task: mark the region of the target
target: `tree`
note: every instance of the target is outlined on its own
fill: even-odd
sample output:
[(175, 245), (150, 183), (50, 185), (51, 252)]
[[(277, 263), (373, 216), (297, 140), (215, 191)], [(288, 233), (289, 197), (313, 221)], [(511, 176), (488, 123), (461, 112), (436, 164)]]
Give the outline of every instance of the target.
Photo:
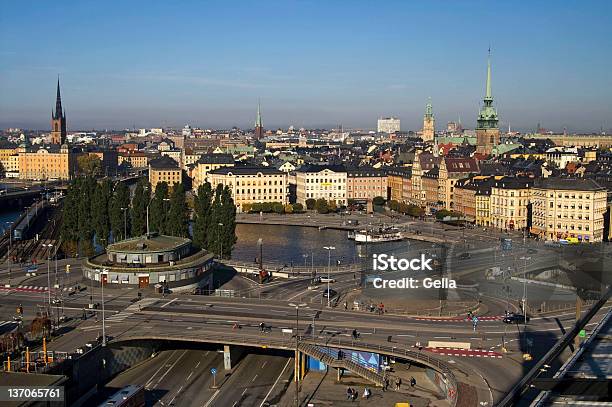
[(275, 213), (279, 214), (283, 214), (284, 212), (284, 207), (282, 203), (278, 202), (274, 202), (272, 205), (272, 208)]
[(329, 212), (328, 204), (326, 200), (324, 198), (320, 198), (316, 200), (315, 207), (316, 211), (321, 214), (325, 214)]
[(62, 248), (65, 254), (72, 256), (76, 256), (78, 249), (78, 242), (79, 238), (78, 233), (78, 204), (80, 183), (77, 183), (77, 180), (73, 180), (70, 184), (67, 191), (65, 199), (63, 201), (62, 221), (61, 228), (61, 234)]
[(294, 213), (298, 213), (303, 212), (304, 208), (302, 204), (300, 203), (296, 203), (292, 205), (293, 207), (293, 211)]
[(389, 208), (394, 211), (399, 211), (400, 207), (400, 203), (396, 200), (392, 200), (388, 202), (388, 204)]
[(385, 201), (384, 197), (378, 196), (374, 198), (373, 199), (373, 204), (379, 206), (380, 206), (384, 205)]
[(150, 186), (145, 178), (139, 180), (136, 186), (132, 200), (131, 220), (132, 228), (132, 236), (141, 236), (145, 234), (146, 230), (146, 209), (149, 203), (150, 197)]
[(235, 232), (235, 226), (236, 208), (231, 197), (231, 192), (228, 187), (224, 188), (222, 184), (218, 184), (215, 190), (215, 194), (211, 212), (211, 221), (209, 229), (210, 233), (208, 236), (208, 248), (222, 258), (229, 256), (237, 239)]
[(91, 154), (84, 154), (77, 157), (77, 165), (80, 173), (86, 176), (95, 176), (99, 174), (101, 169), (101, 163), (100, 159), (97, 155)]
[(315, 199), (311, 198), (310, 198), (305, 201), (306, 205), (306, 207), (308, 210), (312, 210), (315, 209), (316, 201)]
[(255, 213), (261, 212), (263, 208), (261, 203), (253, 203), (251, 207), (251, 211)]
[(77, 206), (78, 218), (78, 238), (79, 254), (90, 256), (94, 254), (94, 248), (93, 243), (94, 231), (92, 219), (92, 206), (93, 198), (96, 186), (96, 180), (92, 177), (82, 177), (76, 181), (80, 183)]
[(189, 237), (189, 215), (184, 188), (182, 183), (174, 184), (171, 195), (165, 230), (167, 234), (172, 236), (185, 237)]
[(130, 226), (130, 220), (127, 214), (130, 204), (130, 190), (124, 182), (118, 182), (115, 186), (109, 206), (109, 214), (113, 240), (114, 241), (125, 239), (129, 236)]
[(262, 205), (262, 210), (264, 213), (268, 213), (272, 212), (272, 203), (270, 202), (263, 202)]
[(252, 210), (252, 204), (247, 203), (243, 203), (241, 207), (241, 211), (244, 213), (250, 213)]
[(328, 203), (328, 208), (330, 212), (336, 212), (338, 208), (336, 202), (337, 201), (331, 200)]
[(97, 184), (95, 188), (92, 203), (92, 219), (95, 232), (96, 240), (98, 244), (104, 247), (109, 243), (110, 228), (109, 205), (112, 193), (112, 182), (106, 179)]
[(204, 249), (208, 249), (208, 237), (211, 220), (211, 214), (213, 193), (210, 183), (206, 182), (205, 184), (200, 185), (197, 191), (194, 204), (193, 242), (195, 246)]
[(166, 224), (169, 210), (168, 199), (169, 188), (167, 182), (162, 182), (157, 184), (149, 209), (149, 225), (150, 231), (156, 231), (160, 234), (168, 234)]
[(284, 212), (288, 214), (294, 213), (293, 212), (293, 206), (291, 204), (288, 204), (284, 205)]

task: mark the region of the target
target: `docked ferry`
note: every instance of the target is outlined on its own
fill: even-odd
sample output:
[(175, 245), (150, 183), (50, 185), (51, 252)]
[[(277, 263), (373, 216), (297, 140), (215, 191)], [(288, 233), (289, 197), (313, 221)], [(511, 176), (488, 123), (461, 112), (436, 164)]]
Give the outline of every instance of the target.
[(398, 241), (403, 239), (402, 235), (399, 229), (394, 227), (381, 227), (374, 230), (369, 230), (365, 229), (357, 231), (355, 231), (353, 235), (349, 235), (349, 238), (354, 238), (355, 241), (359, 243), (374, 243), (385, 242)]

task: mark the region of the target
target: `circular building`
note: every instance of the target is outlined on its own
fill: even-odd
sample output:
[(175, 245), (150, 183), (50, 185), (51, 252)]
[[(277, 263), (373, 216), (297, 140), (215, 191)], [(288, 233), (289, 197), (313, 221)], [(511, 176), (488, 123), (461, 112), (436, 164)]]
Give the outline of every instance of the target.
[(145, 288), (150, 287), (160, 287), (164, 286), (174, 291), (188, 290), (198, 288), (213, 290), (212, 267), (214, 263), (212, 253), (194, 248), (190, 239), (156, 234), (152, 233), (144, 236), (124, 240), (108, 245), (104, 253), (86, 260), (83, 265), (83, 274), (85, 278), (95, 281), (99, 281), (108, 286)]

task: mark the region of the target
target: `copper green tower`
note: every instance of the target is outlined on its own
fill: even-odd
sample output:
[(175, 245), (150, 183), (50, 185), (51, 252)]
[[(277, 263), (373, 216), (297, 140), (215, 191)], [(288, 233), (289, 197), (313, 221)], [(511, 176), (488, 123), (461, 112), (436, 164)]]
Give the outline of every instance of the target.
[(491, 67), (490, 48), (489, 50), (487, 69), (486, 92), (483, 101), (483, 105), (478, 116), (476, 129), (477, 143), (477, 153), (489, 155), (499, 143), (499, 132), (497, 111), (493, 105), (493, 99), (491, 89)]

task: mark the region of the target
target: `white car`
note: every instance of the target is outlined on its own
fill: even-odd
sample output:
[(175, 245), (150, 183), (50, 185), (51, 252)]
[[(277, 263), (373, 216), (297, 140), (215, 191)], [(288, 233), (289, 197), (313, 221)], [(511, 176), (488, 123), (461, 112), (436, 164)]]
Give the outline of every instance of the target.
[(320, 279), (321, 283), (334, 283), (336, 281), (335, 279), (330, 277), (331, 278), (325, 277), (321, 277)]

